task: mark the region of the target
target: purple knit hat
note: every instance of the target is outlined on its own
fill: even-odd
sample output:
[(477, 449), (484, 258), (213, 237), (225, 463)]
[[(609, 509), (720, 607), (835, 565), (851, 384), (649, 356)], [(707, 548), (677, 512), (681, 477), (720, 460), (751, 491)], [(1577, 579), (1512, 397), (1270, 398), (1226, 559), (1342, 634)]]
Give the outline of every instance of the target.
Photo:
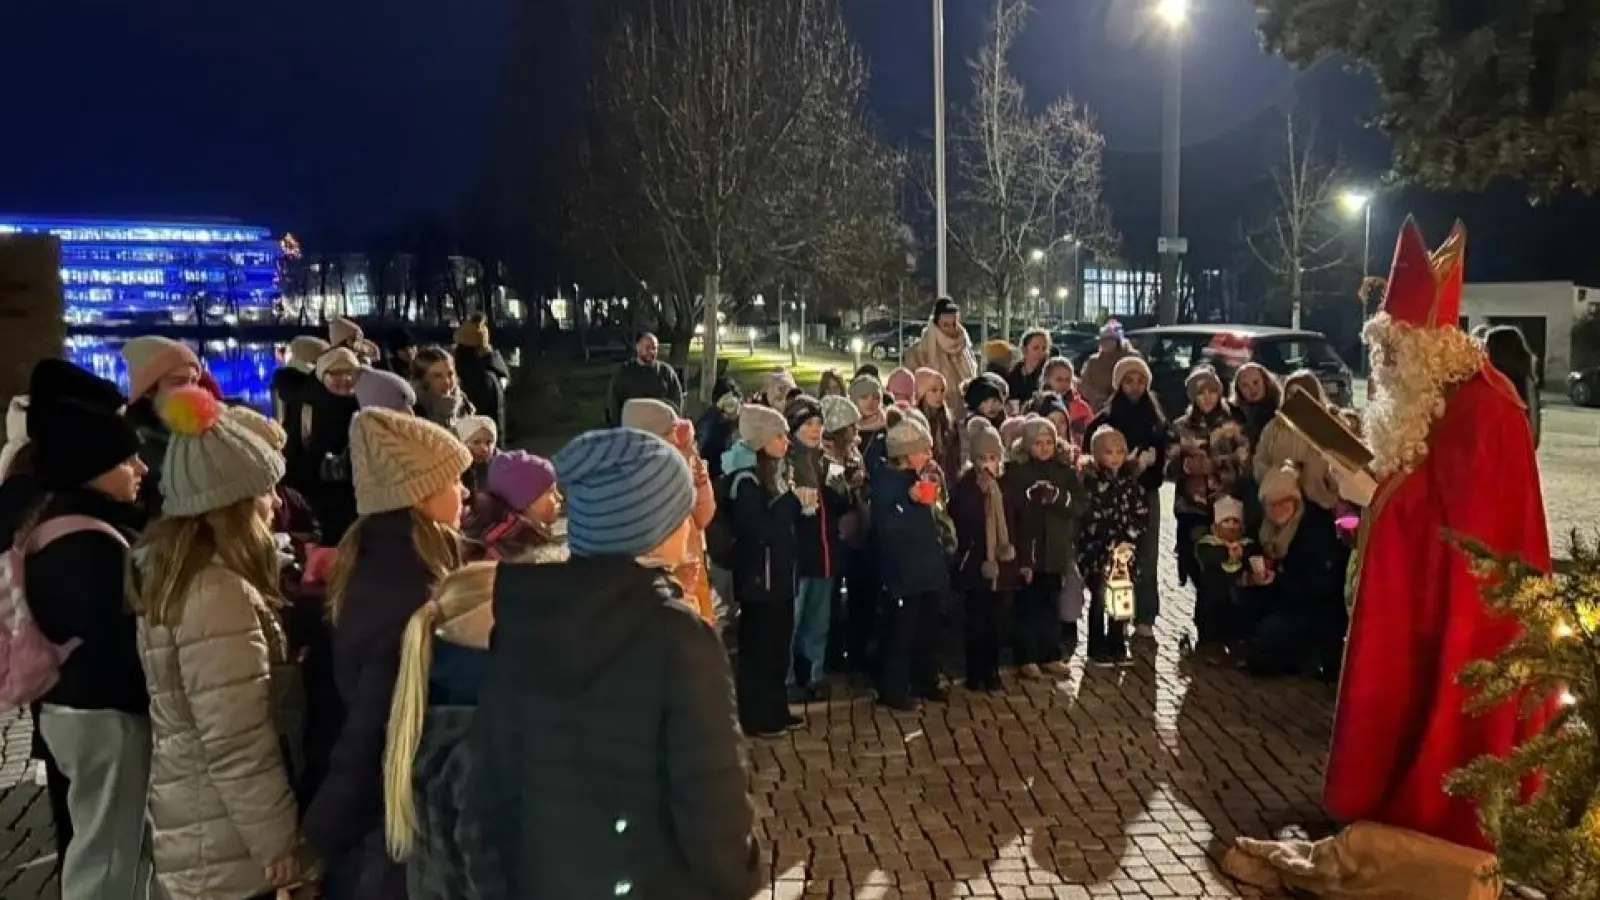
[(502, 501), (511, 509), (518, 512), (524, 511), (554, 487), (556, 482), (556, 473), (551, 461), (518, 449), (497, 454), (489, 460), (486, 484), (487, 491)]

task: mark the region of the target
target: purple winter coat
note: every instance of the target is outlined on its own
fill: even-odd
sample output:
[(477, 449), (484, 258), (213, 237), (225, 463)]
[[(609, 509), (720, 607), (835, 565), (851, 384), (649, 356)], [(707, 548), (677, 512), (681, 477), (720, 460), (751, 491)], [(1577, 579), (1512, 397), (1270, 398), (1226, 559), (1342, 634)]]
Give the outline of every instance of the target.
[(1023, 486), (1008, 479), (1001, 479), (1008, 535), (1016, 557), (1008, 562), (999, 562), (999, 579), (992, 580), (984, 576), (981, 566), (987, 557), (986, 498), (977, 481), (978, 469), (970, 467), (951, 485), (948, 511), (955, 524), (957, 535), (957, 549), (952, 567), (954, 586), (963, 591), (1015, 591), (1023, 585), (1022, 569), (1034, 569), (1042, 527), (1040, 509), (1026, 498)]
[(329, 757), (327, 773), (304, 816), (303, 827), (308, 842), (329, 867), (324, 897), (335, 900), (406, 900), (405, 868), (389, 859), (383, 840), (383, 760), (391, 700), (398, 674), (401, 639), (407, 620), (429, 597), (435, 580), (413, 546), (411, 511), (399, 510), (366, 518), (345, 598), (332, 638), (333, 675), (346, 713)]

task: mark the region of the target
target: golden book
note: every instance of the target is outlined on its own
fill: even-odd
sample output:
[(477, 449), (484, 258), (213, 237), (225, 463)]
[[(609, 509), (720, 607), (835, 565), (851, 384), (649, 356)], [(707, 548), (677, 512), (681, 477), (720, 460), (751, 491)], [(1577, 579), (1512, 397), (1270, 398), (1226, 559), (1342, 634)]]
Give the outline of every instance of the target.
[(1333, 412), (1304, 390), (1297, 386), (1289, 391), (1276, 414), (1276, 418), (1327, 455), (1353, 472), (1368, 468), (1374, 459), (1374, 454), (1350, 428)]

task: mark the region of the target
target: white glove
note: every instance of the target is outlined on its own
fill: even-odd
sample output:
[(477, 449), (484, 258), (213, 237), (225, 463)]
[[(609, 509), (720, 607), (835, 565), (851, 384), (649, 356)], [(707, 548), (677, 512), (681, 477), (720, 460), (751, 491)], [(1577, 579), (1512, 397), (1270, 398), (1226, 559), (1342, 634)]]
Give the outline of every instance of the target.
[(1335, 481), (1341, 498), (1363, 508), (1370, 506), (1378, 485), (1374, 477), (1364, 469), (1353, 470), (1331, 456), (1325, 455), (1329, 470)]

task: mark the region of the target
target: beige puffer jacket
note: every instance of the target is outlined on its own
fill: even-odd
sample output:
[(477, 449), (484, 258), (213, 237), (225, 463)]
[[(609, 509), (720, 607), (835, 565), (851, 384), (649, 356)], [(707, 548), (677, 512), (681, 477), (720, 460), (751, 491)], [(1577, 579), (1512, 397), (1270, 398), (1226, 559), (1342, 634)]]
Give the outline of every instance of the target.
[(266, 880), (266, 867), (295, 849), (297, 837), (296, 807), (280, 745), (277, 720), (283, 692), (273, 689), (276, 669), (282, 682), (288, 647), (277, 617), (257, 590), (215, 561), (199, 573), (189, 586), (181, 623), (173, 629), (139, 620), (138, 637), (147, 683), (154, 740), (149, 801), (156, 875), (172, 900), (242, 900), (273, 890)]

